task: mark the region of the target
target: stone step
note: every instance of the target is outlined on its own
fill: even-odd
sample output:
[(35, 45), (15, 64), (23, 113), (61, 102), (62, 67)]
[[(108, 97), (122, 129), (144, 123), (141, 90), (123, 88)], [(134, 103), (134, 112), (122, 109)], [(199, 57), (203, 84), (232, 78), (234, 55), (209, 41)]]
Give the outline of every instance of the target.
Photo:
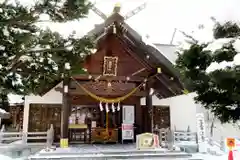
[(182, 158), (180, 159), (186, 158), (188, 158), (187, 159), (191, 157), (191, 154), (176, 152), (177, 153), (171, 152), (168, 152), (164, 153), (144, 153), (120, 154), (97, 154), (80, 154), (82, 153), (76, 154), (40, 154), (32, 156), (31, 156), (27, 159), (32, 160), (39, 160), (52, 159), (52, 160), (56, 159), (64, 160), (68, 160), (75, 159), (73, 160), (90, 159), (131, 159), (141, 159), (146, 158), (149, 160), (152, 158), (163, 159), (175, 159)]

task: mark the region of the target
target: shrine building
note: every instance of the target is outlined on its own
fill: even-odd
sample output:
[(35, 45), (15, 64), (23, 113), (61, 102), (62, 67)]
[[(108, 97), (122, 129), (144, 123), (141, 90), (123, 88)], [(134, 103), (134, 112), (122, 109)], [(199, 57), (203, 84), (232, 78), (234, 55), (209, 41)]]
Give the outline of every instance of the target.
[[(118, 10), (115, 8), (114, 13), (106, 19), (104, 23), (96, 26), (87, 36), (96, 36), (97, 47), (95, 54), (89, 55), (83, 64), (88, 73), (84, 74), (74, 75), (70, 77), (68, 83), (58, 81), (51, 88), (47, 88), (45, 93), (40, 93), (39, 96), (31, 95), (25, 97), (24, 107), (23, 132), (46, 131), (53, 123), (55, 134), (55, 140), (64, 139), (70, 143), (105, 143), (112, 142), (117, 143), (123, 140), (130, 140), (135, 141), (136, 135), (141, 133), (152, 132), (153, 127), (166, 128), (171, 127), (170, 118), (170, 111), (169, 106), (162, 106), (157, 109), (152, 103), (152, 99), (153, 95), (160, 99), (171, 97), (182, 94), (184, 89), (182, 84), (179, 79), (179, 74), (170, 61), (155, 47), (144, 42), (142, 37), (124, 21), (124, 17), (120, 15)], [(144, 103), (140, 103), (142, 98), (144, 98)]]

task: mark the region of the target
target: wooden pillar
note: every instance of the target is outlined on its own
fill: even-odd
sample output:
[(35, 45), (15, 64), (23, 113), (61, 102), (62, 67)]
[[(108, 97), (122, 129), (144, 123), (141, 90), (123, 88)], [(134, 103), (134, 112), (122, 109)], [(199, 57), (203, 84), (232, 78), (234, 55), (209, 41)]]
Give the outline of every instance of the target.
[(70, 104), (70, 100), (68, 91), (69, 87), (70, 80), (69, 78), (65, 78), (63, 81), (63, 85), (62, 100), (61, 118), (61, 132), (60, 147), (63, 148), (67, 148), (68, 146), (68, 128), (69, 118), (69, 114), (70, 108), (69, 110)]
[(146, 116), (147, 124), (147, 132), (151, 132), (152, 134), (153, 125), (152, 127), (153, 118), (152, 120), (153, 116), (153, 112), (152, 114), (153, 108), (152, 99), (152, 95), (150, 95), (150, 88), (148, 84), (146, 87), (146, 93), (147, 91), (146, 96), (146, 105), (148, 112), (148, 114), (146, 114), (147, 118)]
[(141, 105), (140, 102), (140, 98), (136, 97), (137, 101), (136, 99), (135, 114), (135, 127), (137, 127), (136, 130), (136, 135), (139, 134), (143, 133), (143, 127), (144, 129), (143, 125), (144, 127), (143, 118), (144, 114), (143, 116)]

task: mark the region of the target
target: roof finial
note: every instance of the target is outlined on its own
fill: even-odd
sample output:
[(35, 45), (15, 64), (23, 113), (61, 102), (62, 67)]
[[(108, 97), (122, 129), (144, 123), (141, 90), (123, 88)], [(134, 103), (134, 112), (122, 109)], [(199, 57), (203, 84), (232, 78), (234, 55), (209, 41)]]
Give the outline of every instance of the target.
[(119, 2), (115, 4), (114, 7), (113, 12), (115, 13), (119, 13), (121, 9), (121, 4)]

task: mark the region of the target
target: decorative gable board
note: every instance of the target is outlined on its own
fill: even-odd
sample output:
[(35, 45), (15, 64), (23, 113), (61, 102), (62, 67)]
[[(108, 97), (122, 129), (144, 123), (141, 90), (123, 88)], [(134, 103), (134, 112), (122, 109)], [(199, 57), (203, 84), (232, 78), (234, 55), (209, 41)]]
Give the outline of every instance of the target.
[[(97, 52), (89, 57), (88, 57), (86, 62), (84, 66), (85, 66), (88, 71), (89, 75), (90, 74), (96, 75), (101, 74), (101, 76), (104, 72), (104, 57), (112, 57), (117, 58), (116, 73), (117, 76), (130, 76), (134, 73), (144, 68), (144, 66), (137, 61), (131, 54), (127, 52), (125, 48), (127, 47), (120, 43), (116, 36), (114, 35), (109, 35), (99, 43), (99, 48)], [(136, 56), (137, 57), (137, 53), (134, 53)]]

